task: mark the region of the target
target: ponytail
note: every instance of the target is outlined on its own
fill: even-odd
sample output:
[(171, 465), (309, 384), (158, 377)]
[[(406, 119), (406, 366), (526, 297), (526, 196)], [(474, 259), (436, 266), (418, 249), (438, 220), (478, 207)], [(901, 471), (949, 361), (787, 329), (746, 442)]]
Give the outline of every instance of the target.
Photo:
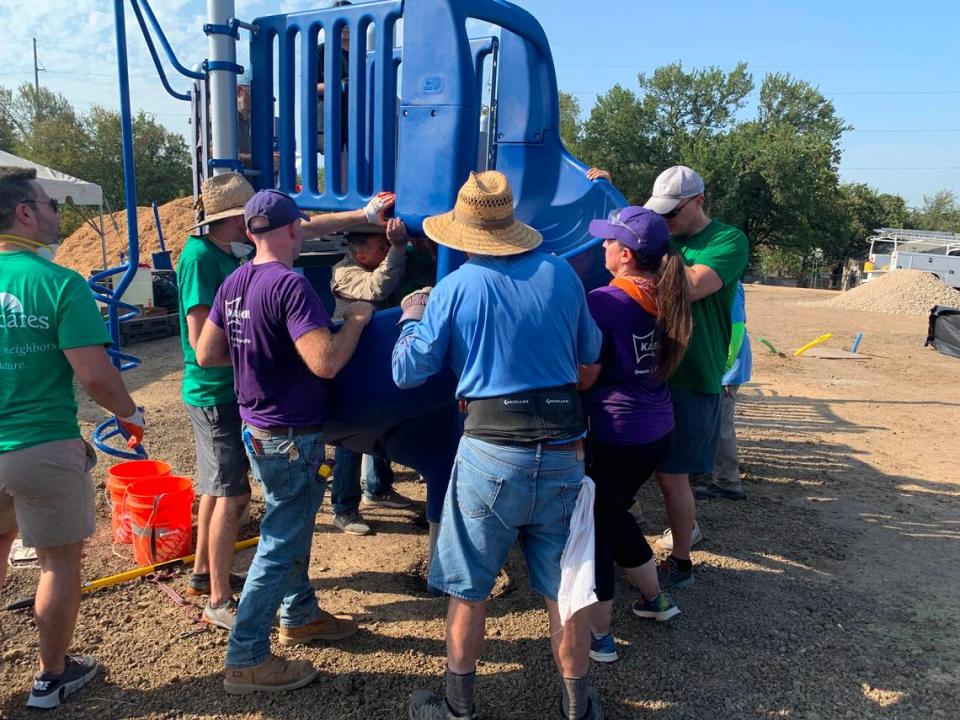
[(658, 361), (657, 378), (665, 381), (681, 361), (690, 341), (693, 325), (689, 299), (685, 264), (681, 256), (672, 248), (668, 248), (658, 277), (658, 298), (660, 309), (658, 325), (662, 334)]

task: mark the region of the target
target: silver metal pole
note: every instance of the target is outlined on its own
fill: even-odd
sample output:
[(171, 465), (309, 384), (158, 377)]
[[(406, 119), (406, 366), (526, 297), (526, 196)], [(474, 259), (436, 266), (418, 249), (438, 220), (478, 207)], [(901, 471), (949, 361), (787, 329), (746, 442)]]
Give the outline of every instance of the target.
[[(209, 72), (210, 82), (211, 121), (212, 133), (212, 150), (214, 158), (238, 160), (236, 85), (236, 74), (227, 70), (213, 70)], [(210, 34), (208, 38), (208, 60), (236, 63), (236, 41), (232, 36), (221, 34)], [(215, 25), (226, 25), (236, 12), (233, 0), (207, 0), (208, 22)], [(214, 174), (229, 172), (229, 168), (218, 167), (213, 170)]]

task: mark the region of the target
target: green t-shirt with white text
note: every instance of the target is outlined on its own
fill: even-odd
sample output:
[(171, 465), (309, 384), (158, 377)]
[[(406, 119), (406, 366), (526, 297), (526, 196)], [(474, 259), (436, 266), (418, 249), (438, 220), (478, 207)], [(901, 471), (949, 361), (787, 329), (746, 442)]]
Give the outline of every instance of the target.
[(111, 339), (90, 288), (78, 273), (50, 262), (29, 251), (19, 252), (0, 252), (0, 409), (0, 453), (21, 449), (47, 442), (81, 437), (77, 419), (77, 405), (73, 384), (74, 372), (63, 351), (87, 346), (111, 344)]
[(231, 366), (203, 368), (197, 364), (195, 350), (190, 346), (186, 315), (193, 307), (200, 306), (212, 307), (216, 292), (227, 276), (240, 266), (241, 260), (219, 248), (210, 241), (196, 236), (189, 236), (177, 263), (177, 278), (179, 289), (179, 306), (181, 345), (184, 358), (184, 372), (182, 386), (182, 398), (186, 404), (196, 407), (207, 407), (236, 400), (233, 382), (233, 371)]
[(720, 393), (731, 334), (731, 313), (738, 282), (746, 269), (749, 258), (749, 245), (745, 234), (737, 228), (712, 219), (708, 226), (695, 235), (687, 238), (671, 237), (673, 246), (683, 258), (686, 266), (705, 265), (714, 270), (723, 282), (723, 289), (691, 304), (693, 330), (690, 342), (682, 360), (669, 379), (669, 388), (712, 394)]

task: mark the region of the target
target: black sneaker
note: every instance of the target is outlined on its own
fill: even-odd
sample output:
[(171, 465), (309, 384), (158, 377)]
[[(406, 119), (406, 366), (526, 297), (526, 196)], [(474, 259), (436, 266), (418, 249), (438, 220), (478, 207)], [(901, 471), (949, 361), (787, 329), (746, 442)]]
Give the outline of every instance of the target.
[(468, 720), (474, 720), (475, 714), (460, 716), (454, 714), (444, 699), (427, 690), (417, 690), (410, 696), (408, 720), (453, 720), (461, 718)]
[(31, 708), (50, 709), (58, 707), (67, 697), (80, 689), (90, 681), (97, 672), (98, 665), (95, 659), (89, 656), (72, 656), (68, 655), (65, 659), (65, 668), (61, 674), (46, 672), (36, 673), (34, 683), (26, 705)]
[[(209, 573), (192, 573), (188, 583), (187, 594), (195, 596), (209, 595), (211, 591), (211, 581)], [(230, 589), (231, 593), (238, 594), (242, 592), (246, 577), (242, 575), (230, 573)]]

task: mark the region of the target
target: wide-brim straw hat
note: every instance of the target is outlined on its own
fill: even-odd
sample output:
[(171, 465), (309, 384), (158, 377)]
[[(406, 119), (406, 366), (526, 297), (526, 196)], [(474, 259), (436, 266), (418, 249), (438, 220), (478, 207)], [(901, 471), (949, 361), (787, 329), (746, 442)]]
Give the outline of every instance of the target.
[(452, 211), (425, 219), (423, 225), (425, 234), (439, 244), (468, 253), (491, 256), (508, 256), (522, 253), (538, 247), (542, 242), (542, 236), (537, 230), (515, 219), (513, 194), (506, 176), (496, 171), (486, 171), (480, 173), (472, 172), (459, 191), (455, 206)]
[(206, 179), (201, 183), (200, 196), (196, 202), (197, 217), (199, 221), (189, 229), (193, 230), (213, 222), (235, 216), (242, 216), (246, 204), (256, 193), (250, 184), (241, 174), (233, 172), (216, 175)]

